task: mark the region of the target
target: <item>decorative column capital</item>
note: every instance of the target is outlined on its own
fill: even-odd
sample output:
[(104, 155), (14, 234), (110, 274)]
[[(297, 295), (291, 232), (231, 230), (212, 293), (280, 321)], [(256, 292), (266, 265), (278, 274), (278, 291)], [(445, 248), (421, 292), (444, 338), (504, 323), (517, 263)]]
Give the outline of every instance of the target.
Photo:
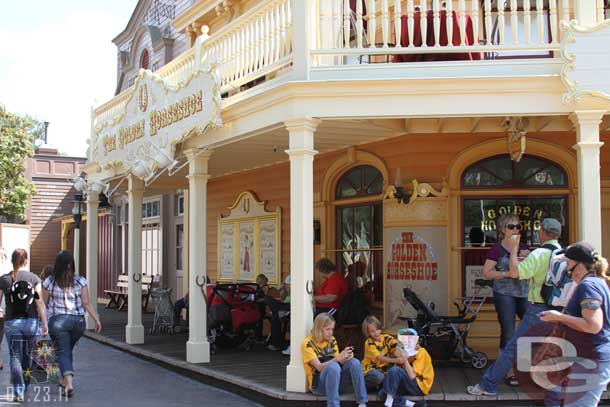
[(143, 194), (145, 190), (145, 186), (144, 181), (132, 174), (128, 175), (128, 194), (130, 195), (135, 194), (139, 194), (137, 193)]
[(604, 110), (577, 110), (569, 115), (570, 120), (572, 121), (575, 126), (584, 125), (599, 125), (603, 117), (607, 112)]
[(86, 198), (87, 205), (94, 205), (99, 204), (100, 200), (99, 199), (99, 192), (93, 191), (89, 189), (88, 191), (87, 189), (87, 200)]
[(284, 123), (289, 133), (297, 131), (306, 131), (315, 132), (317, 128), (322, 121), (319, 119), (308, 117), (301, 118), (291, 119), (285, 120)]
[(578, 110), (569, 115), (570, 120), (574, 123), (577, 133), (577, 141), (579, 145), (583, 143), (599, 143), (600, 124), (604, 115), (607, 112), (604, 110)]

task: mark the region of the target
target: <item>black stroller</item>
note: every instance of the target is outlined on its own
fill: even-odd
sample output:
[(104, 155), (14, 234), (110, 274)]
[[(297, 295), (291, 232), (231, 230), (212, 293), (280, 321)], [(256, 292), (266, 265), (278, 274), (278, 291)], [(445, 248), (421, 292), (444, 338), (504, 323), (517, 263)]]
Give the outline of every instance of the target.
[[(476, 352), (467, 345), (467, 336), (472, 323), (476, 320), (482, 306), (487, 299), (486, 295), (480, 295), (477, 289), (472, 297), (458, 297), (454, 303), (458, 311), (458, 316), (440, 316), (435, 312), (433, 303), (427, 305), (419, 298), (415, 292), (408, 288), (404, 288), (403, 292), (406, 299), (417, 312), (416, 318), (400, 318), (407, 321), (410, 327), (414, 328), (418, 331), (423, 345), (435, 359), (448, 360), (455, 358), (470, 364), (475, 368), (482, 369), (487, 366), (488, 359), (484, 352)], [(474, 283), (479, 287), (489, 285), (488, 280), (478, 279)]]

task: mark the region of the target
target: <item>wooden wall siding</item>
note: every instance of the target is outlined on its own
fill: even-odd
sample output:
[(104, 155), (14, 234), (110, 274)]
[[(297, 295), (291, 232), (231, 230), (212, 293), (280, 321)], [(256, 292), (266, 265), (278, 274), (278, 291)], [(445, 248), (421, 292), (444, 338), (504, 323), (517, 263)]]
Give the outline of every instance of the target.
[[(272, 210), (279, 205), (282, 209), (282, 275), (289, 274), (290, 239), (290, 225), (289, 162), (275, 166), (259, 169), (210, 180), (208, 184), (208, 234), (208, 272), (212, 280), (216, 279), (217, 269), (217, 229), (219, 216), (228, 214), (227, 209), (242, 191), (251, 190), (262, 200), (267, 201), (267, 209)], [(400, 167), (404, 183), (408, 185), (411, 179), (416, 178), (421, 182), (428, 182), (438, 185), (446, 178), (449, 165), (460, 152), (481, 142), (501, 138), (497, 133), (480, 133), (474, 137), (470, 134), (419, 134), (406, 135), (383, 141), (356, 147), (360, 150), (369, 152), (380, 157), (388, 167), (389, 183), (394, 183), (396, 168)], [(316, 156), (314, 160), (314, 198), (319, 199), (323, 179), (327, 170), (337, 158), (346, 153), (346, 149)], [(543, 133), (527, 135), (529, 137), (557, 144), (569, 151), (575, 152), (572, 147), (576, 141), (576, 134), (565, 133)], [(610, 176), (610, 154), (607, 149), (602, 148), (602, 177)], [(610, 143), (610, 137), (606, 132), (601, 140)], [(327, 242), (327, 247), (333, 246), (333, 242)]]
[(51, 219), (71, 213), (75, 191), (72, 186), (71, 179), (80, 173), (80, 166), (85, 163), (85, 158), (59, 156), (57, 150), (41, 148), (36, 151), (35, 156), (28, 161), (28, 173), (38, 192), (31, 198), (29, 207), (26, 212), (27, 222), (30, 226), (31, 251), (30, 256), (30, 269), (34, 272), (39, 273), (45, 265), (54, 263), (55, 257), (61, 248), (61, 224)]
[(290, 246), (290, 214), (289, 207), (290, 199), (289, 182), (290, 176), (288, 163), (277, 166), (246, 172), (217, 179), (213, 179), (208, 183), (207, 216), (207, 226), (208, 253), (207, 264), (209, 277), (215, 281), (217, 274), (217, 238), (218, 222), (220, 215), (227, 215), (229, 212), (227, 208), (232, 205), (240, 193), (246, 190), (252, 190), (260, 200), (267, 201), (266, 210), (274, 210), (279, 205), (282, 209), (282, 233), (281, 237), (282, 263), (282, 275), (288, 274)]

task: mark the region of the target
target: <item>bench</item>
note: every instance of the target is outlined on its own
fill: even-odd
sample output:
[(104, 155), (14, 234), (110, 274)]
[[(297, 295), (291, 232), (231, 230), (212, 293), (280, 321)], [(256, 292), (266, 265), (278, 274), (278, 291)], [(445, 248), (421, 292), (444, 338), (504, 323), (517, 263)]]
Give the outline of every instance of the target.
[[(118, 278), (116, 289), (110, 290), (104, 290), (105, 295), (108, 297), (109, 301), (105, 308), (115, 308), (119, 310), (125, 310), (128, 304), (128, 293), (129, 277), (125, 274), (120, 274)], [(148, 304), (152, 285), (154, 277), (145, 275), (141, 277), (142, 291), (142, 309), (146, 311)]]

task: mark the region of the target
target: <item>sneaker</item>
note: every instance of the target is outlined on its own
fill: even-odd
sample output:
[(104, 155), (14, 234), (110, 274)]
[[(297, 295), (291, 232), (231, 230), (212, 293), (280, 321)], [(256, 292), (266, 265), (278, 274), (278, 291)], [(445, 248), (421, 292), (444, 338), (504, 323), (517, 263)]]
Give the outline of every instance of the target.
[(495, 393), (489, 392), (480, 387), (479, 384), (475, 384), (477, 385), (467, 387), (467, 392), (472, 395), (479, 396), (497, 396), (497, 393)]
[(287, 348), (282, 351), (282, 353), (283, 355), (290, 356), (291, 352), (290, 354), (290, 346), (287, 347)]
[(266, 349), (270, 351), (278, 351), (281, 349), (271, 344), (270, 344), (266, 346)]

